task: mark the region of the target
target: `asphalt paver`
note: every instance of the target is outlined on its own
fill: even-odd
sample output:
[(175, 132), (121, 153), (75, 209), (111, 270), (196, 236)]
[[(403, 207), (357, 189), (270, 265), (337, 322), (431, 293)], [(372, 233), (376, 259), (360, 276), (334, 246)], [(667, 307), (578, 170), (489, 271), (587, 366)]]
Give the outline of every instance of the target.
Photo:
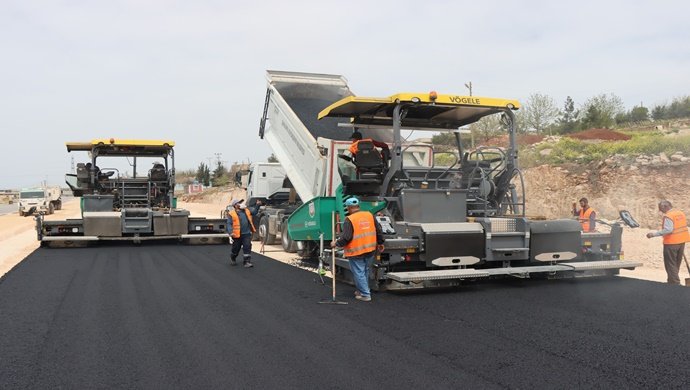
[(229, 246), (117, 245), (77, 249), (38, 249), (0, 280), (0, 388), (35, 388), (401, 388), (690, 388), (690, 288), (622, 278), (554, 281), (516, 280), (474, 284), (450, 291), (409, 294), (377, 293), (369, 303), (354, 300), (352, 287), (338, 283), (338, 297), (349, 305), (318, 304), (332, 295), (328, 286), (319, 284), (315, 274), (254, 254), (254, 268), (229, 267)]

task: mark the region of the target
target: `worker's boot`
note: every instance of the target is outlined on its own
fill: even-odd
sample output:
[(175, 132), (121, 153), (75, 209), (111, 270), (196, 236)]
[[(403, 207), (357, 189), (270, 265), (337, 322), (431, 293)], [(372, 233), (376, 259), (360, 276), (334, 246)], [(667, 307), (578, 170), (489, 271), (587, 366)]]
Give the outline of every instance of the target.
[(236, 260), (236, 256), (231, 256), (230, 261), (230, 265), (232, 266), (236, 266), (237, 264)]
[(253, 264), (251, 262), (251, 257), (249, 255), (245, 255), (244, 258), (244, 266), (245, 268), (249, 268), (253, 267)]

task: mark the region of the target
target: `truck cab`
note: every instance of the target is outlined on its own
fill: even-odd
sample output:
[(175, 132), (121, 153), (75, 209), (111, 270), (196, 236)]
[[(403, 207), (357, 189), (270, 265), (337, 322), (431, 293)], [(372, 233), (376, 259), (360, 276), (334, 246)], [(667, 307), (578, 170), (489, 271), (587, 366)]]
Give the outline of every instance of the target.
[(60, 210), (62, 207), (62, 188), (55, 186), (49, 187), (22, 189), (19, 193), (18, 212), (20, 216), (30, 215), (35, 213), (44, 214), (53, 214), (55, 210)]

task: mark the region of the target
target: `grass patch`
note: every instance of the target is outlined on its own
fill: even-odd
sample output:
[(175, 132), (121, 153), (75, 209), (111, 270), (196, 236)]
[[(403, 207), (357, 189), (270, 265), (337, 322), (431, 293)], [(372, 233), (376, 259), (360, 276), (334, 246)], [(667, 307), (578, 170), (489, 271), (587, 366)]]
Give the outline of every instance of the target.
[[(669, 156), (678, 151), (689, 157), (690, 153), (690, 135), (676, 136), (665, 136), (658, 132), (630, 132), (632, 139), (625, 141), (609, 141), (597, 143), (591, 143), (565, 137), (555, 144), (543, 144), (533, 149), (523, 149), (521, 157), (521, 165), (527, 167), (542, 164), (558, 164), (578, 162), (583, 163), (602, 160), (616, 154), (633, 156), (665, 153)], [(539, 153), (546, 149), (551, 149), (550, 155), (544, 156)]]

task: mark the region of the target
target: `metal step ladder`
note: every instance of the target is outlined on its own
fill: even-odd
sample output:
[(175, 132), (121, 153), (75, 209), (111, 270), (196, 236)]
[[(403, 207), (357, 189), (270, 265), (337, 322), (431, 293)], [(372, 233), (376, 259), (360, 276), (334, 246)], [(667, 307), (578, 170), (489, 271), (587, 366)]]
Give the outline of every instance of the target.
[(122, 233), (151, 233), (153, 232), (152, 228), (153, 214), (152, 210), (145, 208), (131, 208), (122, 210)]

